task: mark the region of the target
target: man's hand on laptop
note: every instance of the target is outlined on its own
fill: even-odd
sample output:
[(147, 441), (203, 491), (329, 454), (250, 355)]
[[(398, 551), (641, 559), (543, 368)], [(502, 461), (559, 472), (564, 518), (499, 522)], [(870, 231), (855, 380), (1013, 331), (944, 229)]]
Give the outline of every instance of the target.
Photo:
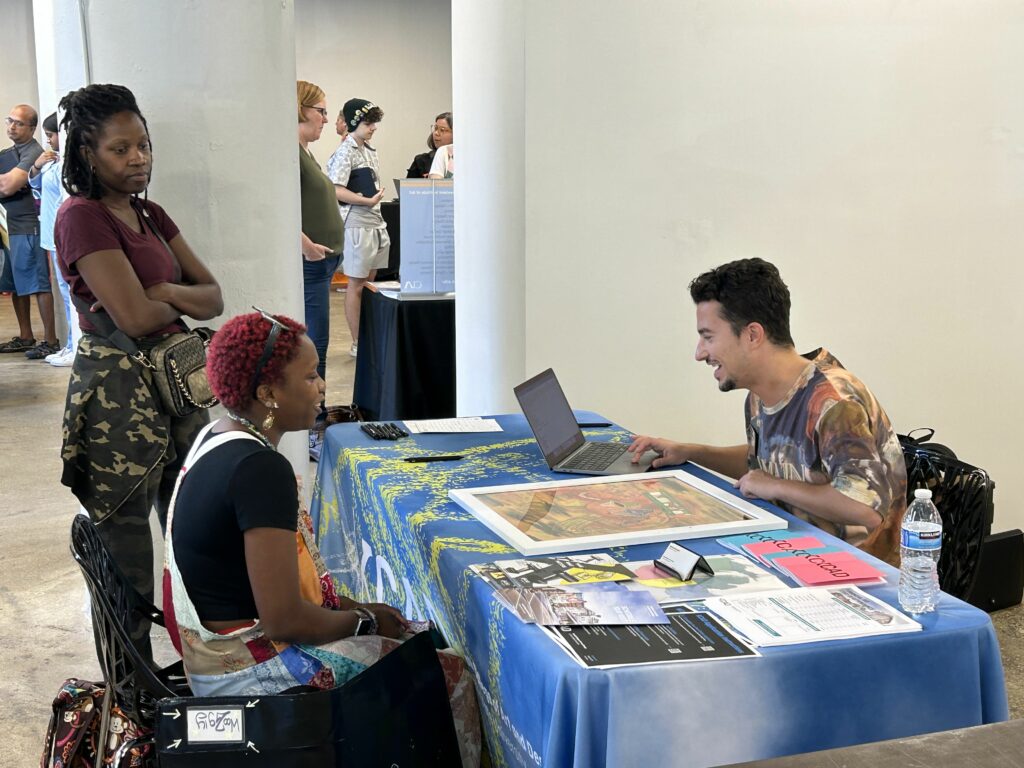
[(689, 459), (688, 445), (671, 441), (664, 438), (657, 438), (646, 436), (636, 436), (628, 449), (632, 454), (632, 463), (638, 463), (645, 452), (651, 450), (658, 453), (659, 457), (652, 462), (652, 468), (682, 464)]

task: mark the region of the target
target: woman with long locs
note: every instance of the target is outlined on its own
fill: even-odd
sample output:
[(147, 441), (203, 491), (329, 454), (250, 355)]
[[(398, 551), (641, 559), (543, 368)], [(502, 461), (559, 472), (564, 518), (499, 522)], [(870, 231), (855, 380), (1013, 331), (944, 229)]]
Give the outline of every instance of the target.
[[(69, 486), (96, 525), (113, 558), (140, 594), (153, 600), (153, 549), (148, 517), (155, 505), (163, 526), (176, 475), (194, 437), (209, 419), (203, 409), (179, 418), (167, 412), (157, 392), (149, 369), (120, 349), (108, 336), (118, 331), (131, 338), (144, 353), (169, 334), (184, 330), (182, 316), (208, 321), (224, 310), (220, 287), (163, 208), (145, 197), (153, 169), (153, 153), (148, 127), (132, 92), (121, 85), (93, 84), (67, 94), (60, 102), (67, 139), (62, 182), (70, 195), (58, 212), (55, 225), (55, 244), (63, 274), (77, 303), (83, 336), (72, 368), (63, 427), (63, 484)], [(133, 640), (145, 656), (151, 655), (147, 620), (133, 626)], [(101, 334), (101, 313), (106, 313), (116, 330)]]

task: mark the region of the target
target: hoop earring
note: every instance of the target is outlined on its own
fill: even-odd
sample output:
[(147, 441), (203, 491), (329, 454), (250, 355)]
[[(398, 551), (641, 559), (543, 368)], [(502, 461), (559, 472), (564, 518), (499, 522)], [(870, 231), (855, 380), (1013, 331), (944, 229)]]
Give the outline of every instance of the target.
[(267, 406), (269, 410), (267, 415), (264, 419), (261, 424), (263, 432), (268, 432), (273, 426), (275, 418), (273, 409), (278, 407), (276, 401)]

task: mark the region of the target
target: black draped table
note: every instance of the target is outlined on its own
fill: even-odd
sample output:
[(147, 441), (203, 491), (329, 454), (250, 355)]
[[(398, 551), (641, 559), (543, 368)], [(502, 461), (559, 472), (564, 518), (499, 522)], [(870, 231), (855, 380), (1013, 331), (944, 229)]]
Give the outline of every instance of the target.
[(367, 288), (362, 295), (358, 352), (353, 400), (371, 420), (415, 419), (451, 417), (455, 415), (455, 298), (399, 299)]

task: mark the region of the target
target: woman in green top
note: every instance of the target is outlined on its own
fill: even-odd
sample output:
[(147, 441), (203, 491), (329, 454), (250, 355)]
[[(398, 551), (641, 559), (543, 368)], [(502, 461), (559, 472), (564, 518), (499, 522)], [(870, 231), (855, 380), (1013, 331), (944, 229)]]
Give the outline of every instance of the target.
[[(329, 341), (329, 310), (330, 282), (341, 258), (344, 241), (344, 229), (335, 195), (334, 185), (324, 173), (308, 149), (309, 143), (318, 140), (327, 121), (325, 92), (314, 84), (300, 80), (297, 84), (298, 128), (301, 207), (301, 233), (303, 264), (305, 319), (308, 337), (312, 340), (319, 355), (318, 375), (326, 380), (326, 357)], [(321, 403), (321, 413), (310, 437), (310, 456), (318, 460), (326, 411)]]

